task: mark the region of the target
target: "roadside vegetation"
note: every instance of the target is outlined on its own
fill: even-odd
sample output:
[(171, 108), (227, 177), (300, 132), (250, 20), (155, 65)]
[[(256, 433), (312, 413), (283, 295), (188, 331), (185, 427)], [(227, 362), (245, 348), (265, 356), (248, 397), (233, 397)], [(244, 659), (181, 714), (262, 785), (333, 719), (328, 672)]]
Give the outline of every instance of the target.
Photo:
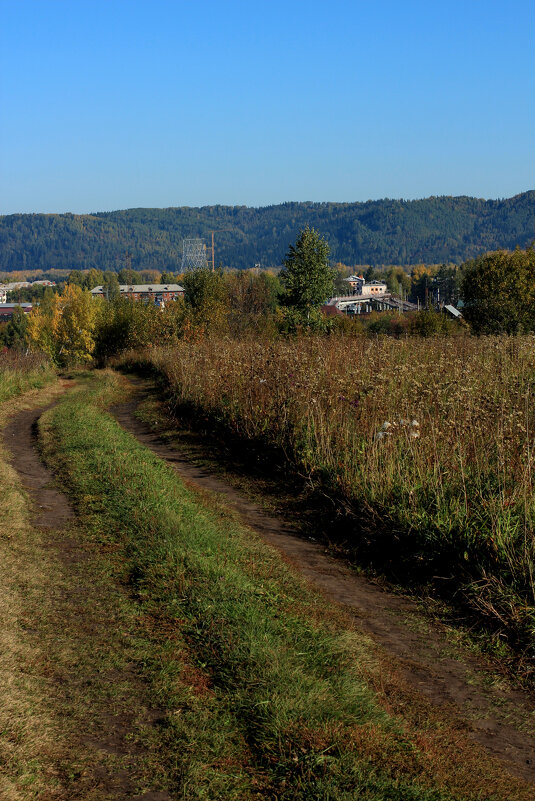
[(171, 756), (161, 787), (182, 797), (213, 799), (348, 799), (432, 801), (491, 798), (529, 798), (521, 785), (506, 777), (458, 732), (449, 728), (429, 707), (413, 704), (400, 683), (386, 692), (388, 669), (367, 638), (353, 631), (349, 622), (291, 570), (276, 554), (216, 501), (200, 497), (182, 483), (172, 469), (126, 433), (104, 409), (121, 395), (120, 377), (108, 371), (94, 375), (41, 418), (40, 429), (45, 455), (55, 466), (75, 502), (80, 521), (95, 544), (113, 554), (118, 576), (131, 591), (140, 625), (165, 634), (164, 650), (137, 655), (144, 677), (166, 720), (161, 729), (163, 753)]
[(117, 362), (121, 367), (157, 370), (169, 390), (172, 410), (201, 424), (277, 449), (315, 486), (328, 494), (353, 526), (347, 545), (358, 564), (366, 564), (402, 583), (433, 586), (441, 595), (467, 606), (501, 638), (506, 638), (525, 654), (524, 669), (529, 671), (535, 645), (535, 556), (533, 534), (535, 499), (533, 481), (535, 338), (525, 337), (397, 340), (360, 338), (308, 337), (270, 343), (207, 339), (126, 354)]
[(0, 403), (25, 392), (31, 389), (39, 389), (56, 379), (56, 373), (52, 364), (45, 354), (39, 353), (33, 353), (25, 354), (15, 350), (8, 350), (0, 355)]

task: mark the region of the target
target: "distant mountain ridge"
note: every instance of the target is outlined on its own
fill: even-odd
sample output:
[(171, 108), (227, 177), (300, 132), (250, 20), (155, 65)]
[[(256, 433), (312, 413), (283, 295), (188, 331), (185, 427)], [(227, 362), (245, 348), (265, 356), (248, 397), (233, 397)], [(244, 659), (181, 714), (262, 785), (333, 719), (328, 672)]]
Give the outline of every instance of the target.
[(19, 214), (0, 216), (0, 271), (92, 268), (119, 270), (124, 267), (178, 271), (181, 266), (183, 237), (203, 237), (209, 245), (210, 232), (215, 230), (216, 264), (239, 268), (250, 267), (257, 263), (264, 267), (280, 265), (289, 246), (306, 223), (318, 229), (330, 241), (332, 261), (350, 264), (372, 264), (459, 263), (490, 250), (528, 246), (535, 238), (535, 194), (532, 190), (507, 199), (485, 200), (469, 197), (432, 197), (420, 200), (384, 200), (350, 203), (291, 202), (259, 208), (236, 206), (177, 207), (160, 209), (142, 208), (86, 215), (62, 214)]

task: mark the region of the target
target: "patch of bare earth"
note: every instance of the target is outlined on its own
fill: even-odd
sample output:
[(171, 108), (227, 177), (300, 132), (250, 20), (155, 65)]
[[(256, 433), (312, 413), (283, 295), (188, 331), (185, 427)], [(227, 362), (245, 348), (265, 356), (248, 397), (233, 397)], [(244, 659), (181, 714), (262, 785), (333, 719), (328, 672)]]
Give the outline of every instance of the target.
[(501, 763), (505, 771), (530, 783), (535, 783), (535, 699), (527, 692), (513, 687), (480, 656), (451, 643), (444, 628), (423, 617), (413, 601), (385, 590), (352, 571), (350, 566), (328, 554), (324, 545), (299, 536), (291, 522), (270, 514), (228, 480), (193, 462), (175, 445), (171, 446), (146, 423), (135, 416), (137, 406), (151, 396), (151, 384), (137, 379), (130, 382), (138, 392), (131, 400), (115, 407), (112, 411), (120, 424), (157, 455), (168, 462), (191, 487), (217, 494), (223, 506), (229, 505), (238, 514), (241, 521), (259, 534), (330, 600), (341, 606), (350, 616), (354, 625), (372, 638), (386, 657), (384, 686), (375, 688), (385, 694), (385, 704), (398, 712), (418, 703), (418, 695), (425, 699), (420, 714), (429, 705), (467, 738), (477, 744)]
[[(3, 660), (0, 713), (7, 721), (0, 742), (4, 757), (0, 772), (0, 797), (10, 801), (38, 798), (44, 801), (56, 799), (167, 801), (171, 796), (158, 786), (157, 730), (163, 716), (160, 710), (151, 708), (140, 671), (133, 637), (124, 614), (125, 596), (102, 566), (98, 547), (80, 535), (76, 518), (67, 498), (55, 484), (53, 474), (43, 465), (37, 448), (36, 423), (46, 406), (35, 406), (14, 413), (4, 429), (4, 447), (9, 464), (2, 463), (12, 487), (13, 499), (9, 536), (4, 528), (0, 542), (4, 583), (3, 601), (10, 613), (3, 634)], [(34, 396), (32, 404), (38, 404), (40, 396)]]

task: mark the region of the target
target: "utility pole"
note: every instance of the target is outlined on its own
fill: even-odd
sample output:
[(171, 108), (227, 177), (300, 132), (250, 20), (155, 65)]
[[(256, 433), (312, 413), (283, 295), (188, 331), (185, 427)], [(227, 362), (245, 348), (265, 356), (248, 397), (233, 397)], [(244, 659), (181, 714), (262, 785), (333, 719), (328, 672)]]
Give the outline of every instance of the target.
[(211, 232), (212, 250), (212, 272), (215, 272), (215, 260), (214, 239), (214, 231)]

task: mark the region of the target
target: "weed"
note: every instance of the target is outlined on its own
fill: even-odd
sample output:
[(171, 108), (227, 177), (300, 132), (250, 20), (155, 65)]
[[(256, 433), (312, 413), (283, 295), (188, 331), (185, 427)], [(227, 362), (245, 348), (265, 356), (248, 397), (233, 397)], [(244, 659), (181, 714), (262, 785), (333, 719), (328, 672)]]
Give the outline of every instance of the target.
[(502, 337), (410, 340), (308, 337), (287, 342), (261, 342), (206, 339), (124, 356), (119, 363), (125, 366), (144, 366), (157, 370), (169, 386), (175, 411), (196, 416), (206, 428), (219, 426), (240, 437), (279, 448), (296, 468), (352, 514), (354, 525), (348, 545), (359, 560), (409, 582), (434, 582), (447, 597), (458, 597), (496, 632), (505, 634), (517, 648), (526, 652), (526, 667), (535, 653), (535, 547), (532, 528), (535, 506), (533, 475), (535, 416), (532, 402), (535, 385), (535, 337)]
[(55, 379), (56, 375), (51, 362), (42, 354), (24, 354), (13, 350), (0, 354), (0, 402), (4, 402), (10, 398), (15, 397), (28, 390), (41, 388)]

